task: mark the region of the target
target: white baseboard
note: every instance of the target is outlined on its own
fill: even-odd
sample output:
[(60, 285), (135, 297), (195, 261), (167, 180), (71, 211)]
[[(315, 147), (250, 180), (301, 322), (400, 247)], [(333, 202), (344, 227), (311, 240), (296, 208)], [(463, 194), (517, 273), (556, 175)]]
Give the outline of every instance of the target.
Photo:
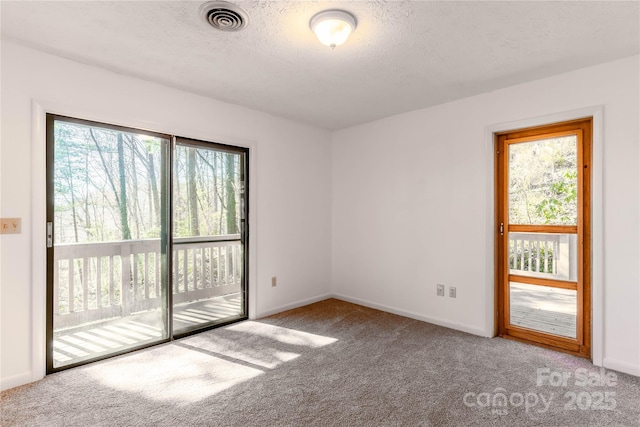
[(30, 383), (34, 381), (33, 379), (32, 372), (28, 371), (28, 372), (23, 373), (9, 377), (0, 379), (0, 391), (8, 390), (9, 389)]
[(603, 360), (603, 367), (635, 376), (640, 377), (640, 366), (618, 360), (605, 357)]
[[(265, 317), (328, 299), (333, 298), (375, 309), (426, 322), (483, 337), (488, 337), (483, 329), (472, 326), (423, 315), (381, 304), (341, 294), (334, 294), (328, 293), (310, 298), (297, 301), (257, 313), (256, 319)], [(640, 376), (640, 366), (635, 365), (615, 359), (607, 358), (603, 358), (603, 367), (635, 376)], [(0, 390), (4, 391), (15, 387), (33, 382), (33, 376), (31, 371), (5, 378), (0, 378)]]
[(423, 315), (385, 305), (340, 294), (333, 294), (331, 297), (341, 300), (395, 314), (405, 317), (426, 322), (483, 337), (487, 337), (486, 333), (483, 329), (472, 326)]
[(321, 295), (306, 299), (297, 301), (267, 310), (261, 311), (256, 314), (256, 319), (258, 319), (283, 312), (289, 310), (301, 307), (307, 305), (311, 304), (331, 298), (333, 297), (330, 293)]
[(486, 333), (483, 329), (472, 326), (423, 315), (381, 304), (341, 294), (333, 294), (330, 293), (298, 301), (281, 306), (259, 312), (256, 317), (257, 319), (265, 317), (285, 311), (300, 307), (331, 298), (333, 298), (375, 309), (426, 322), (483, 337), (488, 337)]

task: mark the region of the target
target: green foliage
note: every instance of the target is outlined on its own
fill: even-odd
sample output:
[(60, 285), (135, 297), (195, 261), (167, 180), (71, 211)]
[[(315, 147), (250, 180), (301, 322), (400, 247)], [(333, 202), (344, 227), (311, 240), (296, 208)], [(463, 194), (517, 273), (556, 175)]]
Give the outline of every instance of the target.
[(576, 141), (574, 136), (562, 137), (530, 142), (509, 145), (509, 224), (534, 224), (575, 225), (577, 220), (577, 213), (578, 179)]
[(575, 208), (573, 209), (577, 200), (577, 170), (569, 170), (564, 172), (558, 181), (552, 183), (550, 187), (550, 196), (536, 204), (535, 209), (538, 215), (545, 218), (545, 224), (563, 223), (571, 223), (575, 217)]
[[(163, 154), (167, 149), (169, 141), (138, 134), (56, 120), (54, 128), (54, 236), (56, 244), (64, 243), (97, 242), (121, 240), (125, 237), (135, 239), (159, 238), (161, 230), (162, 201), (162, 175), (165, 169)], [(175, 152), (173, 194), (174, 231), (176, 237), (218, 235), (236, 232), (235, 225), (239, 219), (239, 185), (240, 155), (199, 148), (188, 148), (197, 152), (191, 155), (187, 166), (187, 147), (178, 145)], [(235, 230), (228, 230), (230, 224)]]

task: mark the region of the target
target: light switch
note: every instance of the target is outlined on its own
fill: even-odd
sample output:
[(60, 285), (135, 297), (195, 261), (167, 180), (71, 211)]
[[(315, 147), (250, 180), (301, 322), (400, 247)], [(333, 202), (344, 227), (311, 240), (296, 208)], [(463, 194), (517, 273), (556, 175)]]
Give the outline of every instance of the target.
[(0, 234), (21, 234), (21, 218), (0, 218)]

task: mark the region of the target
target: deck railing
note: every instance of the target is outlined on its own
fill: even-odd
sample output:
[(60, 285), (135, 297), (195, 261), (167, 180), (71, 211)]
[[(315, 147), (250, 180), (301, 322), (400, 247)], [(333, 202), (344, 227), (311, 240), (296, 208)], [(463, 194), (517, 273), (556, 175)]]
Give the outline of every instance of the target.
[(577, 272), (576, 265), (576, 236), (567, 234), (523, 233), (510, 233), (509, 240), (509, 265), (511, 274), (528, 275), (570, 281), (575, 281)]
[[(54, 302), (55, 329), (57, 330), (148, 310), (161, 308), (163, 301), (161, 243), (159, 239), (149, 239), (96, 243), (74, 244), (57, 244), (54, 250)], [(237, 236), (221, 236), (218, 241), (190, 241), (175, 238), (173, 256), (173, 303), (177, 304), (225, 295), (240, 291), (243, 271), (242, 246), (239, 241), (233, 241)]]

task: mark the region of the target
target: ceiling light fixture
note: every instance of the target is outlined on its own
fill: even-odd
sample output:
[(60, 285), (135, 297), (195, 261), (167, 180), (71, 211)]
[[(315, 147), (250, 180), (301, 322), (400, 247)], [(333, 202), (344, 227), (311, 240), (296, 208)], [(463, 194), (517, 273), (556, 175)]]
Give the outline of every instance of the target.
[(320, 42), (332, 48), (343, 44), (349, 36), (356, 28), (356, 20), (354, 16), (346, 11), (338, 10), (327, 10), (318, 13), (311, 18), (309, 25), (311, 29), (316, 35)]

